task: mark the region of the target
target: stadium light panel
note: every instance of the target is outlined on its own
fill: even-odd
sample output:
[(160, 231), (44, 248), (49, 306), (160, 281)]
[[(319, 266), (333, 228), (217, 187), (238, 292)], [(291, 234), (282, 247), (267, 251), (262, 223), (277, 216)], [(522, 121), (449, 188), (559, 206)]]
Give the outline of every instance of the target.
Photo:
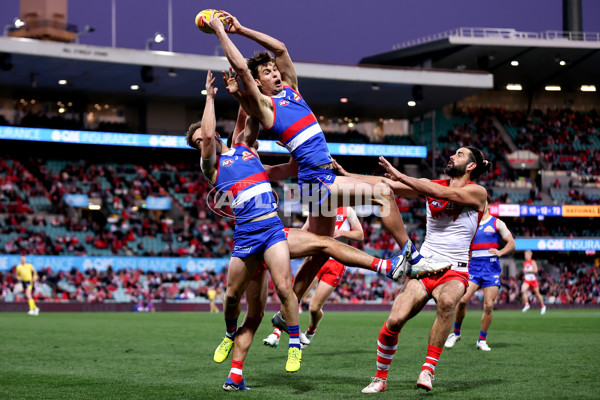
[(564, 66), (568, 63), (564, 60), (560, 60), (559, 63), (560, 66)]
[(407, 105), (410, 107), (414, 107), (416, 106), (416, 102), (411, 100), (412, 101), (408, 101)]
[(515, 67), (519, 65), (519, 62), (517, 60), (513, 60), (512, 62), (511, 60), (511, 66), (515, 66)]
[(340, 98), (340, 102), (343, 103), (348, 103), (348, 98), (343, 97), (345, 98)]
[(561, 87), (557, 85), (547, 85), (546, 87), (545, 85), (545, 90), (548, 91), (561, 91)]
[(510, 83), (506, 85), (506, 89), (512, 91), (521, 91), (522, 89), (522, 85), (517, 83)]
[(153, 37), (148, 39), (146, 42), (146, 50), (150, 50), (152, 46), (153, 43), (159, 43), (163, 42), (166, 38), (164, 35), (158, 32), (156, 32), (153, 36)]
[(581, 85), (580, 91), (581, 90), (583, 92), (596, 92), (596, 86), (594, 85)]
[(101, 209), (101, 205), (93, 204), (89, 204), (88, 207), (89, 210), (99, 210)]
[(207, 94), (207, 92), (204, 88), (201, 92), (201, 94), (206, 96)]
[(65, 85), (67, 84), (67, 80), (63, 79), (62, 79), (58, 81), (58, 84), (61, 85)]
[(130, 89), (136, 91), (134, 90), (139, 90), (139, 86), (134, 84), (130, 86)]

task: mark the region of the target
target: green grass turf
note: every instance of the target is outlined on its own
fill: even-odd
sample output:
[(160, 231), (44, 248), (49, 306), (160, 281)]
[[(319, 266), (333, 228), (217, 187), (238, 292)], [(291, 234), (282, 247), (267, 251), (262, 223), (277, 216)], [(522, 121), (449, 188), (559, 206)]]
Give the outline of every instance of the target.
[[(428, 393), (413, 388), (425, 358), (428, 333), (435, 315), (432, 311), (422, 312), (405, 326), (389, 376), (387, 392), (374, 395), (360, 394), (375, 373), (376, 339), (387, 312), (327, 312), (312, 345), (303, 354), (304, 365), (299, 373), (286, 374), (287, 336), (276, 350), (263, 346), (261, 341), (270, 331), (270, 313), (265, 317), (245, 364), (244, 374), (251, 391), (242, 393), (226, 393), (221, 388), (230, 368), (230, 358), (222, 364), (213, 363), (212, 354), (224, 335), (223, 314), (184, 313), (129, 314), (125, 313), (42, 313), (37, 317), (28, 316), (25, 312), (0, 314), (0, 399), (219, 399), (228, 397), (250, 399), (347, 399), (373, 397), (384, 398), (504, 399), (600, 399), (600, 310), (554, 310), (550, 309), (544, 317), (538, 311), (497, 311), (487, 340), (493, 351), (485, 353), (475, 349), (481, 311), (469, 311), (463, 326), (463, 338), (454, 348), (444, 350), (437, 368), (433, 391)], [(302, 313), (301, 326), (307, 327), (308, 313)]]

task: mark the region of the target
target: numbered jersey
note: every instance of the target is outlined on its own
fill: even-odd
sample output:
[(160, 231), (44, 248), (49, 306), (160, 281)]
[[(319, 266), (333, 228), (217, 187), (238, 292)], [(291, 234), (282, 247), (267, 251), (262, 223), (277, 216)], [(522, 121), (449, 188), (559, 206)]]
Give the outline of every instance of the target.
[(486, 221), (481, 221), (478, 228), (472, 243), (472, 258), (489, 257), (494, 256), (488, 251), (491, 249), (498, 249), (498, 245), (500, 237), (497, 226), (497, 218), (491, 217)]
[(272, 98), (274, 114), (274, 123), (272, 127), (266, 128), (277, 134), (278, 140), (282, 142), (291, 154), (298, 165), (300, 171), (332, 162), (323, 132), (315, 116), (299, 93), (290, 87), (285, 85), (283, 90)]
[(221, 154), (218, 159), (217, 176), (214, 186), (222, 195), (220, 200), (221, 204), (229, 204), (235, 217), (236, 225), (249, 221), (260, 216), (277, 210), (277, 202), (273, 193), (267, 173), (255, 152), (244, 144), (236, 144), (230, 151)]
[[(447, 200), (441, 200), (427, 197), (427, 227), (425, 240), (420, 250), (421, 254), (436, 261), (451, 261), (453, 271), (468, 272), (468, 265), (471, 255), (471, 246), (483, 213), (466, 206), (457, 204)], [(449, 180), (433, 180), (430, 182), (449, 187)]]

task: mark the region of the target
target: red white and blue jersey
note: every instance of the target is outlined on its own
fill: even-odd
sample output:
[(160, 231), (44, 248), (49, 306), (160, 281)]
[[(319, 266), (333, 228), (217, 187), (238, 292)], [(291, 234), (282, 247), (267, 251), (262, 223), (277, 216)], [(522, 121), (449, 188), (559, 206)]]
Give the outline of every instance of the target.
[(277, 210), (277, 202), (273, 193), (267, 173), (255, 152), (244, 144), (236, 144), (231, 150), (218, 156), (217, 176), (214, 185), (227, 199), (232, 209), (237, 225)]
[(535, 269), (533, 264), (533, 260), (528, 260), (530, 261), (524, 261), (523, 268), (524, 276), (524, 280), (527, 281), (536, 281), (537, 279), (536, 275), (534, 271)]
[(274, 114), (274, 125), (268, 129), (277, 134), (278, 140), (282, 142), (291, 154), (301, 170), (315, 167), (332, 162), (323, 132), (315, 116), (300, 94), (287, 85), (283, 90), (272, 98)]
[(498, 232), (497, 221), (497, 217), (490, 217), (486, 222), (482, 221), (480, 224), (472, 244), (472, 258), (485, 257), (496, 257), (488, 251), (491, 249), (498, 249), (498, 245), (500, 240), (500, 236)]
[[(483, 213), (468, 206), (457, 204), (451, 201), (427, 197), (427, 219), (425, 240), (420, 250), (422, 255), (435, 261), (450, 261), (452, 265), (451, 269), (460, 272), (468, 272), (468, 265), (471, 255), (471, 245)], [(433, 180), (430, 182), (449, 187), (450, 180)]]

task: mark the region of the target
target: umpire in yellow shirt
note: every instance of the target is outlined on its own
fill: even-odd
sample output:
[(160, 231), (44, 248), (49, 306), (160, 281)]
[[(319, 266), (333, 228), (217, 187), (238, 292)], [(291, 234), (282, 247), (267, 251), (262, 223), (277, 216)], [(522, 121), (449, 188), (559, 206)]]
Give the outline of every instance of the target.
[(16, 275), (17, 279), (21, 282), (25, 291), (26, 296), (28, 300), (29, 308), (28, 315), (39, 315), (39, 309), (36, 305), (33, 299), (32, 294), (33, 282), (38, 280), (38, 276), (32, 264), (26, 262), (26, 258), (25, 255), (21, 255), (20, 260), (21, 263), (16, 267)]

